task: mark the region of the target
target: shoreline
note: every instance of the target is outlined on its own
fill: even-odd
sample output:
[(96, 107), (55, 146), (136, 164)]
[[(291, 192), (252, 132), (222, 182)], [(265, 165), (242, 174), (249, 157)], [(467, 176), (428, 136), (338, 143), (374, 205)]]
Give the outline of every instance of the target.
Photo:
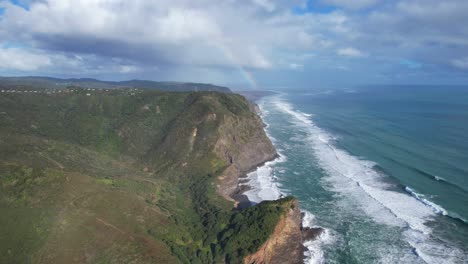
[(249, 185), (250, 180), (248, 178), (248, 174), (256, 171), (260, 168), (264, 166), (266, 163), (271, 162), (281, 157), (274, 149), (276, 153), (274, 157), (261, 163), (240, 175), (236, 184), (236, 187), (234, 191), (230, 196), (236, 203), (235, 208), (239, 210), (255, 205), (256, 203), (250, 200), (246, 194), (245, 196), (245, 192), (252, 190), (252, 186)]
[[(252, 204), (253, 205), (265, 199), (272, 199), (279, 196), (276, 191), (277, 187), (281, 187), (280, 183), (285, 183), (284, 188), (288, 187), (289, 174), (293, 168), (293, 164), (287, 163), (278, 165), (268, 164), (263, 168), (257, 167), (258, 171), (239, 178), (238, 185), (236, 189), (235, 199), (247, 205)], [(279, 147), (281, 154), (288, 154), (292, 152), (282, 151), (283, 144), (288, 143), (287, 138), (282, 137), (282, 133), (277, 132), (277, 129), (281, 128), (281, 124), (277, 121), (283, 119), (276, 119), (276, 114), (287, 114), (298, 119), (294, 121), (300, 121), (301, 129), (307, 129), (307, 132), (317, 136), (321, 141), (324, 137), (319, 136), (322, 131), (320, 127), (311, 127), (308, 122), (312, 122), (309, 114), (300, 112), (299, 110), (295, 110), (292, 104), (284, 100), (284, 102), (279, 98), (277, 103), (274, 98), (267, 98), (258, 102), (259, 107), (255, 108), (261, 111), (259, 115), (267, 126), (264, 130), (269, 138), (275, 143), (275, 148)], [(323, 261), (325, 255), (319, 256), (320, 253), (324, 254), (329, 244), (336, 242), (335, 238), (342, 235), (331, 226), (330, 229), (326, 229), (324, 236), (306, 245), (311, 247), (310, 255), (306, 255), (305, 263), (316, 263), (313, 261)], [(425, 246), (438, 247), (439, 244), (430, 243), (431, 241), (418, 233), (404, 232), (401, 238), (397, 238), (408, 243), (414, 251), (418, 250), (424, 254)], [(400, 186), (400, 188), (405, 197), (411, 196), (430, 209), (436, 215), (451, 217), (445, 209), (424, 198), (424, 196), (416, 192), (408, 186)], [(307, 219), (303, 219), (303, 226), (316, 226), (312, 214), (309, 223)], [(363, 217), (370, 217), (378, 223), (379, 219), (373, 214), (369, 213)], [(408, 221), (408, 219), (402, 218), (398, 215), (395, 215), (396, 221)], [(279, 167), (288, 168), (285, 173), (278, 173)], [(376, 193), (367, 193), (366, 189), (360, 191), (375, 199), (373, 195)], [(456, 246), (452, 246), (448, 248), (454, 251), (456, 255), (459, 252)], [(321, 157), (324, 161), (326, 166), (331, 161), (322, 155)], [(419, 226), (411, 226), (413, 229), (425, 233), (419, 229)], [(367, 186), (362, 187), (359, 181), (356, 188), (361, 189)], [(328, 144), (328, 148), (335, 150), (336, 146), (332, 146)], [(432, 179), (439, 181), (444, 181), (435, 176)], [(397, 207), (393, 208), (399, 209), (395, 212), (405, 212)], [(306, 199), (305, 207), (310, 205)], [(380, 204), (383, 207), (390, 206), (387, 204)], [(454, 220), (464, 224), (458, 218)], [(417, 256), (423, 260), (426, 256)], [(419, 211), (411, 212), (411, 215), (415, 214)], [(420, 219), (411, 218), (412, 223), (414, 223), (413, 219), (418, 220)], [(267, 132), (272, 132), (274, 138)], [(318, 144), (325, 143), (317, 140)], [(282, 188), (287, 193), (291, 192), (287, 190)], [(273, 123), (275, 126), (268, 128)], [(363, 203), (363, 207), (369, 204)], [(425, 228), (423, 222), (421, 227)], [(274, 140), (281, 138), (281, 141)], [(355, 156), (350, 155), (352, 159)], [(442, 247), (447, 244), (441, 244)], [(309, 207), (313, 210), (314, 207)], [(311, 144), (316, 142), (314, 140)], [(317, 164), (324, 167), (324, 165)], [(278, 109), (279, 113), (276, 112)], [(363, 201), (359, 200), (360, 203)]]
[[(228, 197), (235, 201), (235, 210), (241, 210), (257, 204), (257, 202), (252, 201), (245, 193), (252, 190), (254, 188), (250, 183), (249, 174), (253, 172), (257, 171), (268, 163), (273, 162), (282, 158), (282, 156), (277, 152), (276, 148), (272, 143), (275, 153), (272, 157), (260, 163), (241, 173), (237, 178), (236, 186), (233, 192)], [(298, 224), (300, 232), (301, 242), (300, 240), (301, 248), (301, 254), (295, 258), (289, 263), (307, 263), (307, 260), (312, 260), (311, 255), (313, 255), (314, 250), (310, 249), (310, 244), (319, 240), (321, 236), (327, 233), (326, 229), (318, 226), (314, 226), (310, 225), (308, 218), (313, 215), (307, 212), (300, 210), (298, 206), (298, 210), (300, 213), (300, 223)], [(268, 126), (263, 120), (261, 110), (257, 103), (256, 103), (261, 97), (254, 101), (256, 102), (251, 102), (253, 108), (263, 125), (262, 129), (271, 142), (271, 139), (265, 128)], [(288, 241), (285, 248), (294, 247), (298, 241)], [(275, 200), (285, 197), (282, 192)], [(308, 221), (308, 225), (304, 224)], [(310, 214), (307, 217), (306, 214)]]
[(275, 161), (281, 157), (273, 143), (265, 128), (268, 126), (264, 121), (262, 117), (262, 113), (260, 108), (257, 102), (265, 97), (270, 96), (277, 94), (276, 92), (270, 91), (238, 91), (237, 93), (245, 97), (251, 104), (251, 108), (257, 116), (261, 121), (263, 131), (268, 139), (271, 143), (274, 150), (274, 154), (269, 158), (240, 173), (237, 180), (235, 190), (228, 196), (236, 202), (235, 208), (239, 210), (255, 205), (256, 203), (250, 200), (246, 194), (245, 196), (245, 192), (252, 190), (252, 186), (249, 185), (250, 179), (248, 179), (248, 174), (256, 171), (260, 168), (266, 165), (266, 163)]

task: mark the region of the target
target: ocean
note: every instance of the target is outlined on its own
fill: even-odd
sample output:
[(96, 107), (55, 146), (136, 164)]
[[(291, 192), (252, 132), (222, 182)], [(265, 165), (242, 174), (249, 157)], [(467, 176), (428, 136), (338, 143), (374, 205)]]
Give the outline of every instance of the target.
[(250, 190), (246, 194), (252, 202), (275, 199), (285, 195), (293, 195), (298, 198), (305, 214), (304, 224), (308, 226), (320, 226), (326, 230), (319, 239), (307, 243), (306, 263), (468, 263), (468, 88), (451, 86), (369, 86), (351, 89), (298, 91), (278, 94), (262, 98), (258, 102), (268, 135), (280, 154), (280, 158), (266, 164), (248, 175)]

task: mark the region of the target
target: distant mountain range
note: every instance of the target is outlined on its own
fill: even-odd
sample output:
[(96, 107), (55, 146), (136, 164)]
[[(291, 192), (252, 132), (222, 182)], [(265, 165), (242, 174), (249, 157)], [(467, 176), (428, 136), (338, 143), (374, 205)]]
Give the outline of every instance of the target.
[(196, 83), (172, 82), (160, 82), (144, 80), (112, 81), (103, 81), (89, 78), (69, 79), (63, 79), (47, 77), (38, 77), (33, 76), (29, 77), (0, 77), (0, 87), (20, 87), (24, 86), (36, 88), (55, 88), (59, 89), (72, 86), (85, 88), (106, 89), (133, 88), (139, 88), (166, 91), (180, 92), (189, 91), (214, 91), (226, 93), (231, 93), (230, 88), (210, 84)]

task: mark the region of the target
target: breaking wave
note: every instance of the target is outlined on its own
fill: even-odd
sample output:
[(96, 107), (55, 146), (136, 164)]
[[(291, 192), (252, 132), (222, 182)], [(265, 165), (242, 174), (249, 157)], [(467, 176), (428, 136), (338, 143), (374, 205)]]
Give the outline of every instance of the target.
[(335, 146), (336, 138), (314, 124), (309, 115), (293, 109), (291, 105), (279, 97), (275, 97), (272, 102), (278, 110), (291, 117), (291, 122), (307, 134), (306, 142), (312, 149), (318, 164), (327, 174), (326, 180), (332, 191), (340, 193), (347, 199), (352, 199), (366, 215), (370, 216), (374, 221), (386, 225), (400, 227), (407, 243), (413, 247), (413, 252), (423, 261), (427, 263), (452, 263), (461, 261), (464, 256), (461, 250), (437, 242), (431, 234), (432, 230), (426, 223), (434, 219), (437, 214), (448, 215), (442, 207), (426, 199), (421, 195), (416, 193), (407, 186), (406, 190), (409, 194), (391, 190), (392, 185), (385, 180), (386, 176), (374, 168), (378, 165), (371, 161), (358, 158)]

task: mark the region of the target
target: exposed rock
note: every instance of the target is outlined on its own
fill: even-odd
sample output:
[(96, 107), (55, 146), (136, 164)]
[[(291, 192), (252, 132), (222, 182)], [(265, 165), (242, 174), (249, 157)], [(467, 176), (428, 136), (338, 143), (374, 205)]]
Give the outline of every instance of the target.
[(303, 262), (304, 251), (301, 226), (302, 226), (302, 219), (297, 200), (293, 198), (289, 210), (280, 219), (273, 233), (270, 237), (260, 248), (257, 252), (244, 258), (244, 264), (274, 264), (276, 263), (281, 264), (298, 264)]
[(314, 227), (312, 228), (306, 227), (302, 229), (303, 240), (306, 241), (311, 241), (317, 239), (324, 231), (324, 229), (320, 227)]
[(244, 175), (262, 165), (266, 162), (274, 159), (278, 156), (276, 151), (263, 129), (263, 123), (259, 116), (254, 113), (254, 116), (242, 117), (224, 117), (221, 125), (219, 128), (219, 133), (220, 137), (215, 146), (214, 150), (217, 155), (224, 160), (228, 167), (219, 178), (221, 179), (217, 192), (227, 199), (233, 201), (232, 196), (238, 187), (239, 177)]
[[(264, 124), (259, 116), (259, 109), (251, 105), (252, 116), (223, 116), (218, 130), (219, 137), (215, 145), (214, 150), (218, 157), (228, 166), (218, 178), (217, 192), (228, 200), (234, 202), (234, 206), (240, 209), (250, 206), (250, 202), (243, 193), (249, 189), (249, 185), (238, 185), (241, 181), (246, 182), (241, 178), (249, 172), (279, 156), (264, 130)], [(254, 253), (244, 258), (244, 263), (252, 264), (271, 263), (292, 264), (303, 263), (304, 255), (304, 249), (303, 242), (317, 238), (324, 231), (320, 228), (302, 228), (302, 216), (297, 199), (292, 199), (288, 210), (280, 219), (273, 233), (265, 243)]]
[(190, 153), (193, 149), (194, 143), (197, 136), (198, 130), (198, 128), (196, 127), (194, 128), (193, 129), (189, 140), (190, 146)]

